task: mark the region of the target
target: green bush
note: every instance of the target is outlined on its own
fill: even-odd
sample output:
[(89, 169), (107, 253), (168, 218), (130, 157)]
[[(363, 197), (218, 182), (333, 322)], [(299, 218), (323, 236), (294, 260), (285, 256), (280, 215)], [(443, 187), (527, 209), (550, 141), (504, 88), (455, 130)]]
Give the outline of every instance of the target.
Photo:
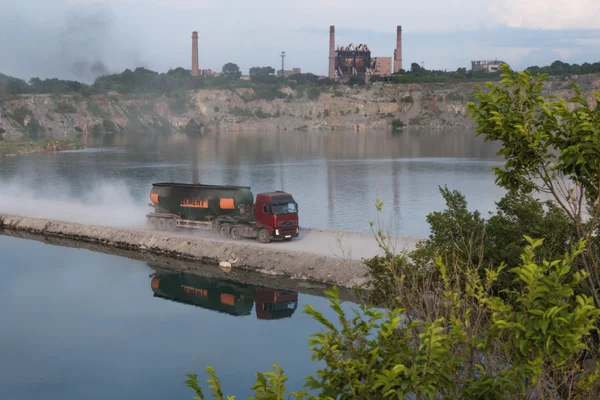
[(403, 103), (410, 103), (410, 104), (414, 103), (414, 99), (411, 95), (403, 97), (400, 101)]
[(54, 111), (54, 112), (59, 113), (65, 114), (72, 113), (77, 113), (77, 110), (73, 104), (64, 102), (60, 102), (62, 103), (58, 103)]
[(394, 119), (391, 124), (394, 131), (400, 130), (400, 129), (404, 128), (405, 125), (404, 122), (399, 119)]
[(33, 113), (30, 109), (25, 106), (21, 106), (13, 112), (12, 116), (14, 120), (22, 126), (24, 126), (26, 117), (28, 116), (32, 117)]
[(231, 109), (230, 114), (241, 117), (251, 117), (254, 115), (252, 111), (248, 108), (244, 108), (234, 107), (235, 108)]
[(184, 114), (186, 111), (186, 106), (187, 106), (185, 94), (184, 94), (173, 97), (168, 103), (169, 107), (169, 108), (174, 114), (179, 115)]
[(31, 118), (29, 122), (26, 126), (26, 130), (29, 136), (32, 140), (38, 140), (43, 130), (43, 128), (35, 118)]
[(307, 91), (308, 98), (311, 100), (318, 100), (321, 94), (321, 89), (318, 87), (313, 86), (313, 87), (308, 88)]
[(117, 133), (118, 129), (116, 125), (112, 120), (108, 118), (104, 118), (102, 122), (102, 126), (104, 130), (105, 133)]
[[(600, 315), (590, 296), (575, 296), (574, 290), (585, 277), (585, 272), (574, 269), (572, 262), (583, 249), (584, 243), (554, 262), (536, 262), (536, 251), (542, 241), (526, 238), (527, 242), (520, 265), (510, 270), (517, 288), (513, 304), (489, 294), (501, 268), (487, 270), (486, 278), (480, 278), (466, 263), (453, 270), (464, 271), (458, 276), (450, 274), (447, 267), (441, 260), (437, 260), (438, 271), (442, 279), (442, 291), (438, 292), (437, 317), (411, 316), (408, 309), (397, 307), (380, 310), (363, 304), (352, 316), (344, 313), (337, 288), (326, 292), (338, 320), (336, 325), (309, 304), (304, 311), (322, 325), (322, 330), (311, 337), (309, 341), (314, 360), (323, 363), (314, 376), (307, 377), (305, 386), (317, 392), (319, 399), (350, 399), (459, 398), (482, 399), (578, 397), (591, 398), (598, 388), (600, 367), (585, 367), (581, 359)], [(254, 399), (287, 399), (286, 375), (275, 365), (275, 372), (257, 375)], [(224, 399), (224, 393), (214, 370), (208, 367), (209, 382), (214, 398)], [(200, 399), (205, 399), (196, 375), (190, 374), (186, 383)], [(317, 399), (306, 392), (290, 392), (290, 398)], [(394, 276), (391, 285), (402, 284), (403, 277)]]
[(451, 93), (447, 95), (446, 95), (445, 99), (447, 100), (445, 101), (466, 101), (466, 100), (465, 96), (459, 93)]

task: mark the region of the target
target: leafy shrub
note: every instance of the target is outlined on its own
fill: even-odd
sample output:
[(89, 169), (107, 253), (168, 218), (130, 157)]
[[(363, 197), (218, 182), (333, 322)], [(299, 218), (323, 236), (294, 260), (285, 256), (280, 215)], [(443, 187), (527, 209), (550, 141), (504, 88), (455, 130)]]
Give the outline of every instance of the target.
[(36, 140), (40, 138), (40, 134), (43, 130), (43, 128), (35, 118), (31, 118), (29, 122), (26, 127), (26, 130), (29, 136), (32, 140)]
[[(584, 243), (554, 262), (535, 262), (536, 252), (542, 241), (526, 238), (527, 242), (520, 265), (511, 269), (517, 287), (514, 303), (510, 304), (488, 292), (498, 277), (499, 269), (488, 269), (485, 278), (481, 278), (465, 264), (453, 269), (464, 272), (457, 276), (450, 274), (446, 265), (440, 260), (436, 261), (443, 284), (442, 291), (438, 292), (439, 314), (433, 318), (409, 315), (409, 310), (397, 307), (380, 310), (363, 304), (353, 315), (347, 315), (341, 306), (338, 288), (326, 292), (331, 307), (337, 315), (338, 326), (308, 304), (304, 312), (322, 325), (322, 331), (311, 336), (310, 345), (314, 360), (325, 364), (312, 376), (307, 377), (305, 387), (316, 391), (321, 399), (483, 398), (488, 399), (573, 397), (590, 398), (598, 388), (600, 367), (584, 367), (581, 358), (600, 315), (600, 310), (593, 305), (593, 298), (586, 296), (575, 296), (574, 290), (585, 277), (585, 272), (574, 269), (572, 262), (582, 250)], [(257, 374), (254, 399), (282, 399), (287, 397), (286, 378), (282, 370), (277, 365), (274, 372)], [(214, 370), (208, 367), (209, 382), (214, 398), (225, 399), (222, 388)], [(192, 388), (200, 399), (204, 398), (196, 375), (190, 374), (185, 384)], [(291, 392), (291, 398), (317, 399), (306, 392)], [(395, 275), (396, 281), (403, 279)]]
[(253, 115), (253, 111), (248, 108), (233, 107), (235, 108), (231, 109), (230, 114), (241, 117), (252, 117)]
[(32, 117), (33, 115), (32, 111), (28, 108), (25, 106), (21, 106), (13, 112), (12, 116), (14, 120), (22, 126), (24, 126), (26, 117), (28, 116)]
[(170, 109), (174, 114), (179, 115), (184, 114), (186, 111), (186, 99), (185, 94), (184, 94), (172, 98), (169, 102), (168, 104)]
[(318, 87), (313, 87), (310, 87), (307, 91), (308, 98), (311, 100), (318, 100), (321, 94), (321, 89)]
[(414, 103), (414, 98), (411, 96), (410, 95), (403, 97), (400, 101), (403, 103), (410, 103), (410, 104)]
[(465, 96), (459, 93), (449, 93), (451, 94), (447, 94), (445, 98), (447, 102), (448, 101), (466, 101), (466, 100)]
[(392, 129), (396, 131), (401, 129), (405, 126), (404, 122), (399, 119), (394, 119), (391, 124), (392, 125)]
[(77, 110), (73, 104), (65, 102), (61, 102), (57, 104), (55, 109), (54, 112), (59, 113), (65, 114), (72, 113), (77, 113)]
[(102, 126), (106, 134), (107, 133), (116, 133), (118, 130), (116, 125), (115, 124), (112, 120), (108, 118), (104, 118), (102, 122)]

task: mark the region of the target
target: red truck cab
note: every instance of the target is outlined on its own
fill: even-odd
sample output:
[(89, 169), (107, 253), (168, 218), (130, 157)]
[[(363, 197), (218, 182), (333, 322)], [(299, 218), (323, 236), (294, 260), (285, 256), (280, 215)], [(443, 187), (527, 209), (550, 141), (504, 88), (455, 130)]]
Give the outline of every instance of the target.
[(287, 290), (279, 290), (267, 288), (257, 288), (255, 296), (256, 317), (261, 320), (273, 320), (291, 317), (297, 308), (298, 302), (298, 292)]
[(278, 191), (276, 192), (257, 194), (254, 209), (255, 223), (257, 227), (266, 229), (271, 239), (280, 240), (289, 240), (299, 236), (298, 211), (298, 205), (290, 193)]

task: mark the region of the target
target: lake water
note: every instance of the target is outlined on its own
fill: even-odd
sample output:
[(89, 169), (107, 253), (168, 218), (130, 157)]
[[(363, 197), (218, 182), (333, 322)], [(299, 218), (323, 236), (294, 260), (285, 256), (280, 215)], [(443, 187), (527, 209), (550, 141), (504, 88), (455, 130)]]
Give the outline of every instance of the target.
[[(308, 303), (332, 317), (324, 298), (279, 291), (275, 282), (271, 287), (256, 287), (224, 281), (164, 273), (151, 277), (153, 270), (143, 262), (77, 249), (61, 247), (0, 235), (0, 304), (0, 399), (144, 399), (191, 398), (193, 393), (183, 385), (185, 373), (196, 372), (204, 379), (203, 367), (210, 365), (216, 368), (228, 393), (245, 399), (254, 380), (254, 372), (270, 370), (276, 362), (290, 375), (289, 389), (300, 390), (303, 378), (317, 368), (310, 360), (307, 338), (320, 327), (301, 311)], [(471, 207), (486, 212), (501, 195), (488, 168), (498, 164), (495, 145), (473, 138), (472, 132), (406, 132), (400, 134), (339, 132), (314, 133), (248, 134), (221, 133), (192, 140), (184, 137), (158, 138), (138, 138), (118, 137), (106, 142), (110, 147), (0, 159), (0, 212), (69, 219), (83, 222), (125, 226), (143, 225), (151, 183), (162, 181), (190, 182), (196, 177), (201, 183), (249, 185), (255, 193), (277, 189), (291, 192), (299, 203), (301, 226), (358, 231), (369, 231), (369, 221), (375, 217), (375, 202), (379, 197), (385, 204), (383, 220), (394, 233), (415, 236), (427, 236), (426, 214), (444, 207), (438, 188), (439, 184), (463, 191)], [(278, 293), (279, 301), (266, 301)]]
[[(428, 212), (443, 209), (444, 203), (438, 189), (441, 184), (462, 191), (472, 207), (484, 212), (490, 211), (503, 192), (494, 185), (494, 178), (489, 168), (499, 163), (494, 157), (498, 147), (473, 136), (473, 132), (441, 131), (408, 131), (400, 134), (380, 133), (331, 132), (319, 133), (290, 132), (257, 134), (224, 133), (200, 138), (195, 141), (184, 138), (133, 140), (126, 137), (117, 137), (113, 142), (117, 147), (0, 159), (0, 185), (9, 189), (0, 200), (0, 210), (31, 215), (81, 220), (85, 222), (143, 223), (152, 182), (165, 181), (192, 182), (196, 170), (198, 182), (210, 184), (249, 185), (255, 194), (263, 191), (284, 190), (293, 194), (300, 206), (300, 222), (302, 226), (368, 232), (370, 221), (377, 217), (375, 206), (377, 198), (384, 202), (383, 222), (394, 234), (423, 237), (429, 232), (425, 219)], [(105, 206), (103, 218), (89, 219), (100, 214), (100, 210), (76, 213), (74, 208), (48, 204), (54, 200), (71, 203), (81, 202)]]
[[(279, 364), (290, 377), (288, 388), (301, 389), (304, 376), (314, 373), (315, 364), (311, 363), (308, 341), (310, 335), (319, 331), (319, 325), (301, 311), (309, 303), (333, 318), (324, 298), (297, 294), (297, 309), (283, 302), (278, 311), (264, 300), (277, 288), (260, 288), (207, 278), (162, 274), (160, 283), (153, 285), (152, 269), (143, 262), (77, 249), (60, 247), (0, 235), (0, 270), (3, 278), (0, 282), (0, 355), (0, 399), (12, 400), (47, 399), (190, 399), (194, 393), (183, 385), (186, 373), (196, 373), (205, 380), (204, 366), (210, 365), (215, 368), (227, 392), (245, 399), (250, 393), (249, 389), (254, 382), (254, 373), (271, 370), (274, 363)], [(203, 300), (202, 291), (209, 292), (210, 299)], [(287, 300), (295, 294), (286, 290)], [(178, 288), (185, 285), (187, 295)], [(156, 296), (153, 286), (158, 286)]]

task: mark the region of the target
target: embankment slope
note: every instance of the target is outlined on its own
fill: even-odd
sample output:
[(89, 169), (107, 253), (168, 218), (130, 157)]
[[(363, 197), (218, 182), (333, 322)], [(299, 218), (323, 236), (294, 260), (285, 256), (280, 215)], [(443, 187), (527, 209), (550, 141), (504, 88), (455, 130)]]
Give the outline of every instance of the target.
[[(205, 236), (122, 229), (100, 226), (95, 226), (55, 220), (5, 215), (0, 215), (0, 229), (19, 232), (25, 232), (46, 237), (63, 238), (130, 251), (136, 251), (190, 261), (195, 261), (213, 265), (223, 261), (231, 262), (233, 268), (281, 277), (349, 288), (365, 282), (369, 279), (368, 270), (359, 258), (373, 256), (378, 253), (377, 245), (372, 237), (362, 234), (306, 230), (299, 239), (286, 243), (272, 243), (263, 245), (253, 241), (237, 241), (223, 240)], [(413, 249), (418, 239), (399, 238), (396, 244), (397, 248)]]

